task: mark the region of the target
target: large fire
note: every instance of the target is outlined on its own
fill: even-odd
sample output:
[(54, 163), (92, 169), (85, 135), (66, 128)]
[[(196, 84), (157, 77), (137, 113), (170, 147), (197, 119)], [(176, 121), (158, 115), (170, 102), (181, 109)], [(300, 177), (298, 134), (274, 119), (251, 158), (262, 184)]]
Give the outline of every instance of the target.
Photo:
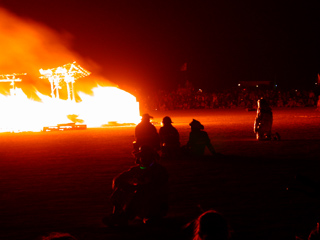
[[(134, 96), (114, 86), (117, 86), (99, 75), (99, 65), (89, 59), (85, 59), (71, 49), (72, 35), (64, 31), (58, 32), (41, 23), (14, 14), (0, 6), (0, 46), (1, 50), (0, 59), (0, 74), (0, 132), (40, 131), (47, 127), (55, 126), (62, 124), (80, 124), (90, 127), (99, 127), (110, 124), (136, 123), (140, 120), (139, 113), (139, 104)], [(97, 72), (98, 76), (94, 76), (89, 72), (75, 63), (71, 63), (61, 66), (62, 63), (66, 63), (75, 60), (90, 67), (91, 71)]]
[[(103, 87), (99, 86), (93, 89), (92, 88), (93, 96), (82, 92), (76, 92), (81, 100), (75, 102), (73, 85), (78, 78), (91, 74), (75, 63), (71, 63), (55, 69), (43, 70), (41, 68), (40, 73), (44, 76), (41, 78), (48, 78), (51, 84), (51, 96), (44, 95), (39, 92), (35, 93), (42, 101), (36, 101), (28, 98), (21, 88), (15, 88), (14, 83), (22, 79), (14, 77), (21, 74), (13, 74), (1, 75), (3, 79), (0, 82), (11, 82), (12, 87), (9, 95), (4, 95), (0, 94), (0, 109), (1, 113), (0, 124), (0, 132), (7, 132), (34, 131), (41, 131), (48, 126), (55, 126), (59, 124), (81, 124), (90, 127), (99, 127), (110, 124), (138, 123), (140, 119), (139, 114), (139, 104), (134, 96), (116, 87)], [(61, 88), (61, 80), (67, 84), (68, 100), (59, 99), (59, 92)]]

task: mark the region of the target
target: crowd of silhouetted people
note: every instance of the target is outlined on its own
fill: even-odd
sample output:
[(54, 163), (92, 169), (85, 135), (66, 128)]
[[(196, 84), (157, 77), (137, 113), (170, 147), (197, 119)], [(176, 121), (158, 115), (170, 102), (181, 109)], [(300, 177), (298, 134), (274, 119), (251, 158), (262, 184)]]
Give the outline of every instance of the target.
[(261, 97), (267, 99), (271, 107), (287, 107), (291, 108), (296, 107), (316, 107), (319, 98), (314, 90), (300, 90), (294, 89), (285, 91), (281, 91), (276, 89), (250, 88), (244, 88), (240, 87), (234, 90), (228, 90), (216, 92), (206, 92), (200, 89), (195, 90), (190, 83), (183, 88), (179, 87), (176, 91), (165, 91), (161, 90), (151, 96), (146, 97), (140, 101), (140, 102), (145, 110), (158, 110), (162, 111), (167, 110), (205, 109), (230, 108), (245, 108), (249, 109), (256, 108), (256, 102)]

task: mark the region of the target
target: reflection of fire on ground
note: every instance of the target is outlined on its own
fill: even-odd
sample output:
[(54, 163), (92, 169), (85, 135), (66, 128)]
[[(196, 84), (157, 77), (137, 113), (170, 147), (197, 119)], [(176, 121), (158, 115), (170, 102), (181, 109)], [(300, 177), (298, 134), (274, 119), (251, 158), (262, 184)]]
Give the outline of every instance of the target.
[[(0, 107), (2, 114), (0, 121), (0, 132), (8, 131), (12, 132), (21, 131), (50, 131), (59, 130), (86, 129), (86, 127), (100, 127), (109, 123), (125, 124), (132, 123), (137, 123), (139, 120), (139, 105), (134, 96), (116, 87), (99, 87), (92, 89), (93, 96), (80, 92), (77, 93), (81, 99), (80, 103), (75, 101), (74, 92), (74, 86), (75, 80), (89, 75), (90, 73), (74, 63), (53, 69), (40, 70), (40, 74), (44, 75), (40, 78), (47, 78), (51, 84), (51, 97), (42, 94), (37, 91), (37, 96), (42, 100), (39, 102), (28, 98), (21, 89), (14, 86), (14, 81), (22, 81), (14, 77), (19, 74), (10, 74), (0, 75), (3, 79), (0, 82), (12, 82), (12, 88), (9, 95), (4, 95), (0, 94)], [(67, 90), (68, 100), (63, 100), (59, 98), (59, 92), (63, 90), (62, 86), (63, 81), (67, 86)]]
[[(0, 46), (1, 51), (0, 60), (1, 81), (0, 86), (0, 132), (39, 131), (48, 126), (57, 126), (63, 124), (68, 126), (84, 124), (89, 127), (99, 127), (111, 123), (115, 125), (139, 122), (139, 104), (134, 96), (118, 88), (112, 83), (100, 76), (87, 76), (91, 73), (75, 63), (67, 63), (77, 58), (77, 62), (83, 63), (95, 72), (100, 67), (91, 61), (86, 61), (69, 48), (72, 37), (68, 34), (55, 31), (40, 23), (19, 17), (0, 7)], [(42, 75), (39, 79), (39, 68)]]

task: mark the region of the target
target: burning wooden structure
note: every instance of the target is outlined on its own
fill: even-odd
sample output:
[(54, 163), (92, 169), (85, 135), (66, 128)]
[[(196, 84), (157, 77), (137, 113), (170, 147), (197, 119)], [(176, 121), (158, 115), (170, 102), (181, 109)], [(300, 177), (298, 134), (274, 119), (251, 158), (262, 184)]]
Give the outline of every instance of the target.
[(15, 82), (20, 82), (23, 80), (20, 78), (16, 78), (16, 76), (27, 75), (27, 73), (14, 73), (10, 74), (1, 74), (0, 77), (0, 82), (12, 82), (9, 84), (13, 87), (10, 90), (10, 94), (13, 95), (17, 94), (16, 93)]
[(91, 74), (91, 73), (83, 68), (78, 64), (75, 62), (71, 63), (69, 63), (64, 65), (60, 67), (49, 69), (46, 70), (40, 69), (41, 78), (45, 79), (46, 78), (48, 79), (51, 85), (51, 94), (52, 98), (60, 99), (59, 98), (59, 89), (61, 89), (61, 83), (65, 81), (67, 88), (68, 100), (75, 100), (74, 94), (74, 90), (73, 85), (76, 80), (80, 78), (85, 77)]

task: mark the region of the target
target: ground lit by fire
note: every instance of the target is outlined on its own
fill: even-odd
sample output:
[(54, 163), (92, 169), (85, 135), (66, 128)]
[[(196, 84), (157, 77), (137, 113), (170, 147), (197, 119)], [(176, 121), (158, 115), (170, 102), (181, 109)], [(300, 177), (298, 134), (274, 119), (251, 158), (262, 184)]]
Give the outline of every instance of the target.
[(171, 117), (180, 134), (181, 144), (186, 144), (190, 130), (189, 122), (194, 118), (203, 123), (217, 152), (224, 156), (209, 161), (178, 159), (160, 162), (168, 169), (170, 176), (170, 209), (164, 225), (160, 227), (148, 228), (136, 226), (126, 229), (113, 229), (103, 225), (102, 218), (111, 213), (112, 207), (109, 197), (112, 192), (112, 178), (134, 164), (132, 153), (132, 142), (134, 138), (134, 126), (91, 129), (80, 131), (50, 132), (45, 134), (29, 132), (17, 134), (1, 133), (0, 144), (0, 222), (1, 226), (0, 239), (15, 240), (36, 239), (53, 231), (69, 232), (80, 240), (95, 239), (155, 239), (173, 239), (183, 225), (197, 216), (204, 209), (212, 208), (224, 214), (229, 221), (234, 233), (235, 239), (295, 239), (295, 235), (306, 236), (315, 225), (319, 215), (319, 200), (311, 198), (299, 191), (286, 191), (287, 187), (300, 187), (294, 177), (298, 173), (319, 181), (320, 154), (319, 147), (320, 112), (313, 108), (273, 109), (274, 117), (274, 130), (280, 133), (282, 141), (256, 141), (253, 131), (253, 123), (256, 112), (243, 109), (230, 109), (171, 111), (150, 111), (158, 131), (163, 117), (167, 115)]

